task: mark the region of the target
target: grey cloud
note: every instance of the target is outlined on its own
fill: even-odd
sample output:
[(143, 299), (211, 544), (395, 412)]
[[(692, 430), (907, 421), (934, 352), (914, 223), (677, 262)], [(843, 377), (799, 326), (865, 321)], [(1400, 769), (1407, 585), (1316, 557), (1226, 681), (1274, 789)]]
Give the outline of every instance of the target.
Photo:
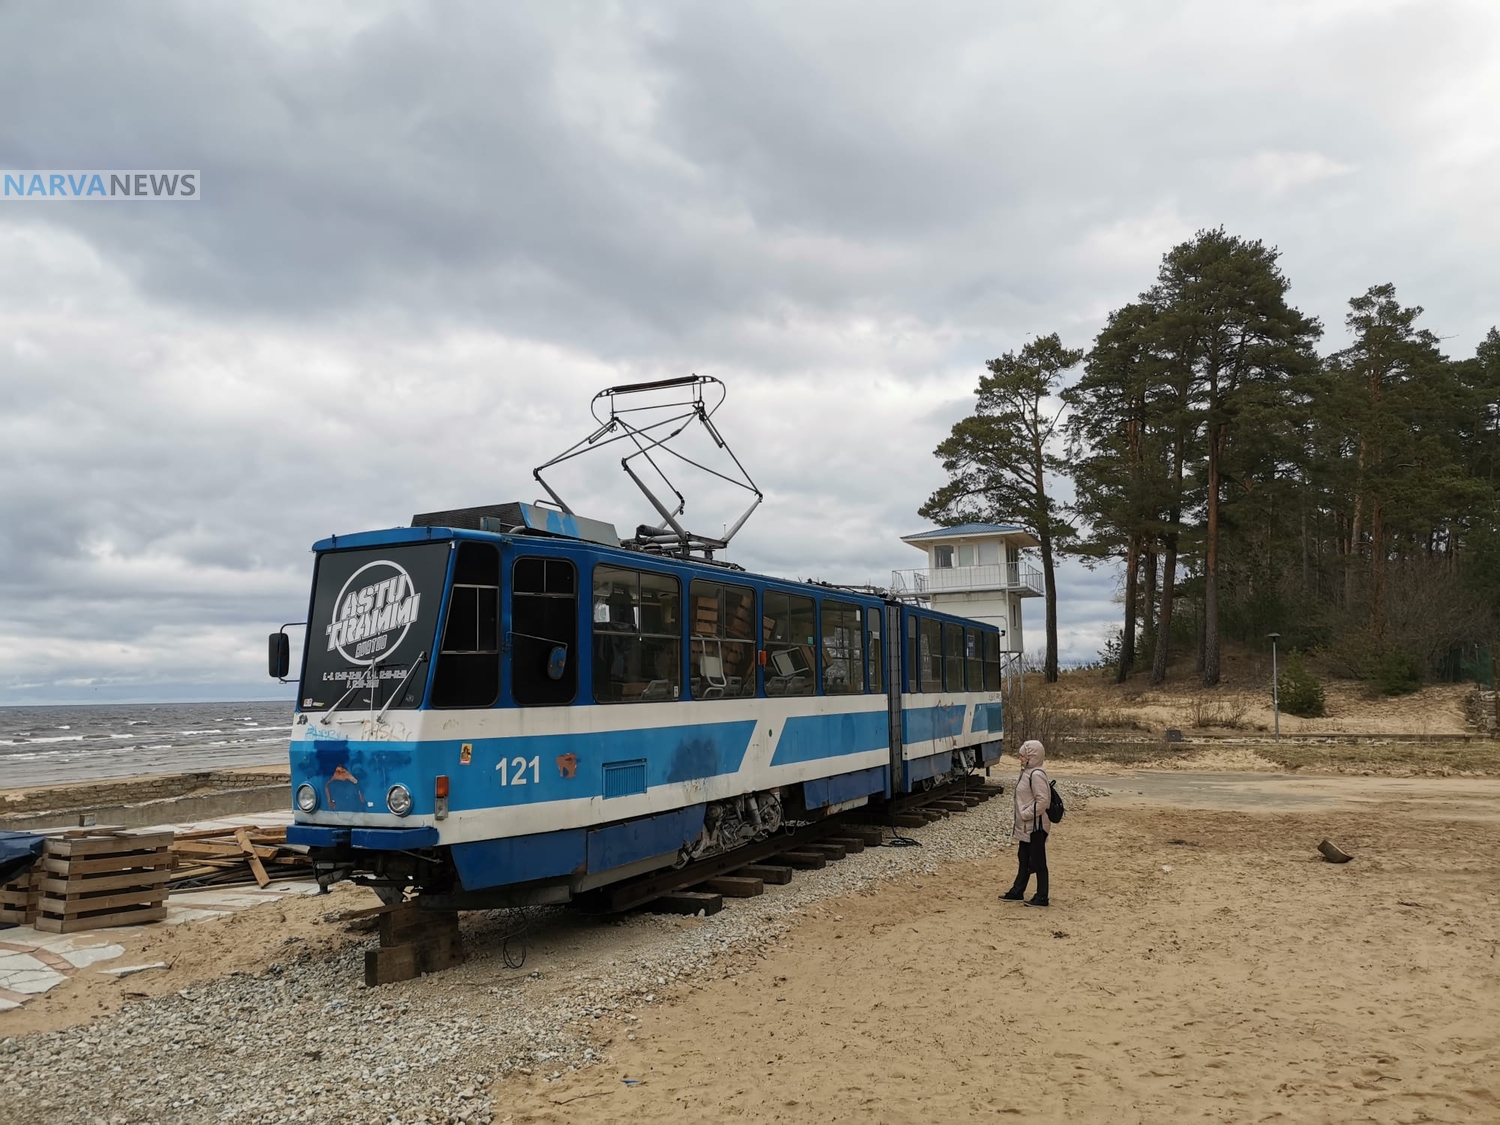
[[(1182, 228), (1224, 221), (1281, 242), (1315, 234), (1367, 244), (1370, 210), (1389, 202), (1394, 172), (1414, 102), (1435, 89), (1440, 50), (1455, 48), (1457, 7), (1363, 13), (1356, 18), (1260, 18), (1172, 3), (1120, 21), (1103, 5), (1074, 5), (1018, 15), (978, 5), (933, 5), (918, 20), (906, 6), (826, 6), (797, 15), (773, 5), (637, 7), (592, 19), (595, 9), (564, 5), (401, 7), (310, 45), (271, 35), (237, 8), (169, 6), (71, 16), (11, 7), (1, 90), (16, 105), (26, 90), (48, 89), (46, 105), (0, 131), (0, 148), (13, 162), (191, 162), (205, 168), (205, 201), (166, 213), (73, 207), (66, 216), (163, 298), (210, 306), (220, 315), (312, 316), (374, 304), (425, 327), (435, 314), (544, 337), (565, 334), (613, 357), (702, 346), (734, 324), (795, 310), (1008, 323), (1030, 309), (1042, 330), (1097, 284), (1064, 259), (1071, 250), (1092, 256), (1091, 274), (1135, 288), (1160, 249), (1154, 242), (1114, 263), (1097, 241), (1124, 216), (1179, 211)], [(1310, 153), (1355, 169), (1337, 189), (1267, 195), (1252, 174), (1257, 154)], [(1423, 238), (1433, 217), (1411, 199), (1401, 239)], [(67, 38), (62, 56), (27, 49), (40, 36)], [(1237, 52), (1203, 51), (1204, 40), (1237, 37)], [(1424, 65), (1386, 69), (1395, 46)], [(1463, 57), (1491, 38), (1468, 26)], [(1367, 283), (1362, 279), (1328, 294), (1336, 302)]]
[[(1050, 330), (1086, 345), (1107, 312), (1149, 284), (1162, 251), (1200, 226), (1217, 224), (1280, 245), (1296, 301), (1337, 337), (1345, 299), (1387, 278), (1462, 352), (1491, 324), (1500, 264), (1490, 198), (1498, 164), (1482, 109), (1500, 92), (1493, 7), (1327, 2), (1234, 7), (1216, 3), (1058, 4), (629, 5), (139, 6), (0, 7), (0, 165), (7, 167), (201, 167), (205, 198), (194, 205), (0, 204), (0, 629), (14, 662), (0, 665), (0, 698), (36, 698), (76, 679), (117, 691), (261, 691), (259, 633), (304, 607), (311, 541), (333, 532), (404, 523), (413, 511), (536, 495), (528, 470), (587, 431), (587, 397), (607, 384), (702, 370), (732, 384), (725, 426), (768, 499), (732, 552), (753, 570), (875, 582), (920, 558), (899, 541), (942, 474), (930, 451), (967, 407), (984, 360)], [(1058, 576), (1066, 658), (1089, 659), (1117, 616), (1112, 575), (1067, 563)], [(651, 515), (608, 458), (565, 476), (580, 509), (628, 525)], [(708, 488), (689, 497), (707, 529), (739, 512), (737, 499)], [(1027, 601), (1027, 640), (1041, 637), (1041, 601)]]

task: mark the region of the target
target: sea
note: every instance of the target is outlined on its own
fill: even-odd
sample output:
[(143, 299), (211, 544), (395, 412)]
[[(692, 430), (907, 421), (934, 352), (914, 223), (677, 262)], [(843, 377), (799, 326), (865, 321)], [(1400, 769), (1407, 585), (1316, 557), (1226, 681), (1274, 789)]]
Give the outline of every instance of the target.
[(287, 764), (293, 712), (291, 701), (275, 702), (63, 705), (0, 707), (0, 789), (236, 767)]

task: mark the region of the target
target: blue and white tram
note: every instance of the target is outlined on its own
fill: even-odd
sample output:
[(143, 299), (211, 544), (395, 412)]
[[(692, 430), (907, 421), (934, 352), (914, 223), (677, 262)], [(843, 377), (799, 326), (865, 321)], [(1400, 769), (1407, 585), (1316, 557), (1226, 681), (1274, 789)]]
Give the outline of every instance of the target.
[(680, 559), (579, 538), (582, 521), (524, 504), (416, 516), (414, 526), (319, 541), (290, 753), (295, 819), (286, 839), (310, 847), (324, 882), (360, 875), (390, 899), (413, 885), (458, 907), (563, 901), (608, 883), (761, 839), (783, 826), (941, 783), (999, 758), (1001, 745), (1000, 635), (993, 626), (844, 589), (757, 576), (710, 561)]

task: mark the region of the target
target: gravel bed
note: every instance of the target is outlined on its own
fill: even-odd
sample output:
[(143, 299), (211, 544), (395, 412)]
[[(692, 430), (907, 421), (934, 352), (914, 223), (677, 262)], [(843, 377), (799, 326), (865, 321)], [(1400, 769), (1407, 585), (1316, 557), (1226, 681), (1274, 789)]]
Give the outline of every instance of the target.
[[(945, 862), (988, 856), (1008, 846), (1013, 806), (1005, 796), (923, 828), (904, 831), (923, 846), (872, 848), (751, 899), (735, 900), (713, 918), (687, 919), (643, 914), (605, 922), (558, 909), (528, 912), (528, 961), (519, 969), (507, 965), (501, 938), (518, 923), (517, 911), (464, 916), (467, 962), (421, 980), (365, 989), (360, 946), (333, 957), (292, 957), (255, 974), (235, 973), (168, 996), (140, 1001), (80, 1028), (0, 1040), (0, 1122), (171, 1123), (423, 1123), (490, 1122), (495, 1114), (490, 1092), (496, 1081), (514, 1073), (552, 1078), (599, 1060), (592, 1031), (599, 1020), (614, 1033), (630, 1034), (637, 1009), (660, 1003), (675, 989), (710, 975), (727, 976), (746, 970), (793, 926), (806, 906), (825, 898), (856, 892), (888, 878), (926, 874)], [(1058, 781), (1071, 811), (1108, 792), (1092, 785)]]

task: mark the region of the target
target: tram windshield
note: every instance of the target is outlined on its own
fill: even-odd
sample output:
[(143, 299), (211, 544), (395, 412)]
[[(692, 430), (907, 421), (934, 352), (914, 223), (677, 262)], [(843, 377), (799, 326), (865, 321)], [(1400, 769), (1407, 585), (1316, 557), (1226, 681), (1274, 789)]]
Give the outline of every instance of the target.
[(419, 707), (433, 656), (433, 638), (442, 600), (450, 551), (448, 542), (327, 552), (318, 558), (300, 698), (303, 711)]

